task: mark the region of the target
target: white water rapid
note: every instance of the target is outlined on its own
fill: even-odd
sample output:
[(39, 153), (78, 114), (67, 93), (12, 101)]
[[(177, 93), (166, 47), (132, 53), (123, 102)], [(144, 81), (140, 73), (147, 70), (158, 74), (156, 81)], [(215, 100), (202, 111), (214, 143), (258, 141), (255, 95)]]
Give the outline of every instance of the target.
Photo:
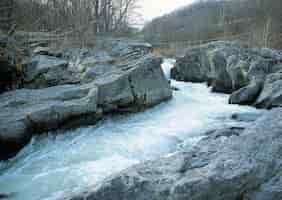
[[(12, 193), (11, 200), (53, 200), (69, 192), (79, 191), (97, 183), (106, 177), (138, 163), (163, 156), (167, 156), (184, 148), (189, 148), (199, 140), (207, 130), (228, 126), (245, 126), (250, 122), (242, 121), (235, 121), (231, 117), (235, 112), (247, 118), (253, 118), (263, 112), (252, 108), (232, 105), (228, 105), (228, 95), (211, 93), (205, 84), (197, 84), (178, 82), (171, 80), (172, 85), (180, 90), (174, 92), (173, 99), (140, 113), (108, 117), (94, 126), (84, 127), (68, 131), (63, 134), (51, 134), (35, 138), (13, 159), (0, 163), (0, 193)], [(169, 77), (169, 71), (175, 61), (168, 59), (163, 64), (164, 73)]]

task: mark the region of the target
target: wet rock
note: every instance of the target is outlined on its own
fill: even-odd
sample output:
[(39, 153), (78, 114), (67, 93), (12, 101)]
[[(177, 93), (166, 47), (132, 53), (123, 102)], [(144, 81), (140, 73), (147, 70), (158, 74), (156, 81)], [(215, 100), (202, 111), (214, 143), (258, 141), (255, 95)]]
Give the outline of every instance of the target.
[(252, 80), (260, 80), (260, 81), (264, 80), (267, 75), (267, 74), (271, 73), (271, 69), (272, 65), (271, 64), (271, 60), (268, 60), (259, 58), (259, 59), (254, 60), (251, 64), (249, 68), (248, 75), (249, 79)]
[(281, 187), (282, 183), (282, 174), (280, 173), (277, 174), (277, 175), (272, 178), (267, 182), (261, 185), (259, 190), (257, 191), (250, 192), (250, 194), (245, 195), (247, 196), (246, 198), (251, 200), (255, 200), (276, 199), (282, 199), (282, 191)]
[[(276, 102), (279, 98), (280, 89), (277, 81), (269, 81), (270, 74), (281, 72), (282, 68), (281, 64), (282, 60), (281, 52), (269, 49), (252, 49), (241, 46), (233, 42), (225, 42), (217, 41), (188, 49), (184, 57), (178, 58), (175, 66), (171, 71), (172, 78), (182, 81), (199, 82), (207, 82), (214, 92), (229, 93), (233, 93), (230, 98), (229, 102), (233, 104), (250, 105), (254, 104), (258, 107), (263, 108), (270, 108), (280, 106), (282, 105)], [(275, 102), (269, 100), (275, 97)], [(256, 99), (260, 96), (260, 100)], [(276, 89), (271, 89), (272, 87)]]
[(98, 101), (100, 106), (112, 104), (118, 106), (119, 108), (130, 107), (145, 107), (157, 104), (164, 100), (172, 97), (172, 93), (169, 82), (167, 80), (161, 68), (162, 59), (158, 58), (155, 58), (150, 55), (141, 59), (136, 62), (129, 65), (122, 66), (115, 71), (115, 73), (108, 73), (98, 78), (94, 81), (98, 85), (99, 91), (99, 99)]
[(245, 122), (253, 122), (257, 120), (261, 115), (261, 113), (234, 113), (233, 115), (232, 113), (231, 119), (236, 120), (234, 121)]
[(244, 130), (246, 128), (238, 127), (230, 127), (232, 128), (227, 128), (216, 130), (210, 131), (205, 134), (209, 137), (205, 139), (208, 140), (210, 140), (212, 138), (216, 139), (220, 137), (227, 137), (236, 136), (240, 136), (240, 135)]
[(246, 75), (248, 72), (249, 64), (247, 61), (241, 60), (238, 57), (234, 56), (230, 56), (227, 60), (227, 69), (226, 69), (229, 76), (226, 77), (230, 77), (231, 82), (232, 86), (232, 91), (237, 90), (243, 87), (248, 84), (248, 78)]
[[(118, 111), (137, 111), (157, 104), (172, 97), (172, 92), (169, 84), (161, 68), (162, 59), (147, 54), (147, 56), (134, 62), (129, 65), (124, 65), (99, 75), (95, 80), (85, 84), (64, 85), (45, 88), (46, 89), (25, 89), (17, 90), (0, 95), (0, 159), (8, 157), (18, 151), (35, 134), (55, 129), (73, 127), (77, 127), (86, 124), (93, 124), (100, 118), (103, 113), (112, 113)], [(51, 62), (43, 63), (33, 74), (43, 73), (46, 69), (59, 73), (57, 68), (65, 69), (65, 62), (62, 61), (58, 62), (53, 57)], [(50, 68), (52, 62), (54, 62), (54, 66)]]
[(10, 199), (16, 195), (15, 193), (0, 193), (0, 199), (5, 199), (3, 200), (7, 199)]
[(238, 90), (231, 94), (230, 98), (229, 99), (229, 103), (232, 104), (248, 105), (252, 105), (256, 100), (260, 94), (262, 90), (263, 84), (262, 82), (255, 82), (254, 80), (254, 82)]
[(172, 74), (172, 78), (178, 80), (196, 82), (208, 82), (209, 85), (213, 87), (213, 91), (218, 92), (230, 93), (246, 85), (248, 80), (247, 76), (247, 72), (249, 67), (250, 57), (253, 56), (248, 50), (242, 47), (235, 43), (229, 42), (222, 42), (214, 42), (189, 49), (187, 51), (184, 57), (178, 58), (175, 67), (171, 70)]
[(189, 51), (187, 53), (184, 57), (179, 57), (176, 62), (175, 66), (171, 70), (171, 77), (175, 79), (180, 81), (193, 82), (204, 82), (207, 78), (207, 71), (204, 66), (203, 68), (202, 66), (202, 62), (201, 61), (203, 56), (201, 51), (202, 50), (194, 48), (196, 49), (192, 49)]
[(212, 87), (212, 91), (216, 92), (229, 93), (232, 91), (232, 82), (230, 77), (227, 71), (227, 68), (222, 66), (226, 66), (227, 65), (225, 55), (220, 51), (216, 50), (211, 52), (210, 51), (209, 55), (211, 66), (211, 73), (213, 76), (211, 85)]
[(267, 108), (269, 109), (275, 107), (281, 107), (282, 105), (282, 73), (275, 73), (268, 75), (264, 84), (264, 86), (260, 95), (256, 101), (254, 105), (260, 108)]
[(282, 156), (281, 152), (282, 146), (282, 109), (275, 109), (259, 119), (250, 127), (238, 132), (233, 130), (226, 131), (215, 136), (209, 136), (199, 142), (191, 151), (178, 153), (170, 157), (144, 163), (131, 167), (116, 175), (112, 176), (95, 186), (80, 194), (68, 194), (67, 199), (110, 200), (120, 199), (127, 200), (143, 200), (147, 199), (154, 200), (182, 200), (186, 199), (201, 200), (205, 199), (214, 200), (227, 200), (249, 199), (254, 200), (261, 199), (276, 200), (281, 198), (281, 176), (282, 164), (281, 160)]
[(73, 120), (79, 119), (83, 119), (83, 117), (91, 115), (94, 122), (100, 115), (97, 107), (98, 89), (95, 85), (91, 84), (76, 86), (67, 85), (47, 88), (48, 89), (36, 90), (29, 90), (27, 89), (17, 90), (0, 95), (1, 102), (0, 105), (1, 110), (0, 113), (0, 142), (2, 150), (0, 156), (2, 158), (15, 153), (15, 150), (21, 148), (32, 136), (34, 134), (59, 128), (67, 124), (71, 124)]
[(179, 87), (171, 86), (171, 89), (174, 91), (179, 91), (181, 89), (177, 88)]
[(30, 139), (35, 134), (39, 134), (43, 132), (56, 129), (78, 127), (88, 123), (93, 124), (104, 114), (109, 113), (138, 111), (157, 104), (172, 97), (172, 90), (161, 68), (162, 59), (149, 54), (153, 50), (150, 45), (141, 43), (112, 40), (107, 40), (104, 42), (98, 43), (96, 49), (70, 49), (61, 51), (62, 55), (56, 55), (57, 52), (47, 46), (41, 47), (36, 45), (31, 58), (28, 62), (24, 82), (25, 89), (17, 90), (0, 95), (0, 160), (4, 158), (9, 158), (19, 151)]

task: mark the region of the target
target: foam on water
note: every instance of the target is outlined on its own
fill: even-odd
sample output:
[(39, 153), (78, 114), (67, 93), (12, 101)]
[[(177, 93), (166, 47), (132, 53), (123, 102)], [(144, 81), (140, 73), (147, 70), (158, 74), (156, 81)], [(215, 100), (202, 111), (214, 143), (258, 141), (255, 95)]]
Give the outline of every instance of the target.
[[(15, 193), (11, 199), (20, 200), (55, 199), (69, 192), (78, 191), (95, 184), (112, 174), (138, 163), (174, 153), (183, 147), (192, 146), (202, 137), (205, 131), (226, 126), (245, 126), (248, 122), (239, 122), (231, 119), (232, 114), (239, 113), (246, 115), (259, 115), (261, 111), (248, 107), (228, 105), (228, 95), (210, 93), (210, 89), (203, 84), (195, 84), (172, 81), (172, 85), (180, 90), (174, 92), (174, 99), (140, 113), (110, 117), (100, 122), (96, 125), (67, 131), (63, 134), (52, 134), (35, 138), (12, 160), (0, 163), (0, 193)], [(174, 62), (173, 60), (166, 60), (163, 65), (164, 72), (169, 78), (169, 72)]]

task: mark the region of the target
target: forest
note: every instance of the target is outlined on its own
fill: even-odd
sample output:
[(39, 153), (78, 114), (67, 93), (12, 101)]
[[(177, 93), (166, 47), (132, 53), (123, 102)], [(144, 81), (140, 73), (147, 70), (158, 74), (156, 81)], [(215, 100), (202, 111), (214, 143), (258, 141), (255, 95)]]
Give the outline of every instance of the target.
[(147, 41), (154, 42), (193, 41), (209, 41), (222, 39), (223, 40), (237, 40), (246, 42), (252, 46), (277, 48), (282, 47), (282, 28), (281, 24), (282, 14), (281, 9), (282, 1), (274, 0), (238, 0), (234, 1), (212, 0), (203, 0), (179, 9), (171, 13), (156, 19), (146, 25), (143, 31)]
[(130, 21), (133, 15), (137, 0), (1, 0), (0, 5), (1, 10), (0, 15), (1, 29), (8, 31), (16, 24), (17, 25), (16, 29), (26, 31), (40, 31), (56, 33), (70, 33), (77, 34), (81, 37), (86, 32), (91, 34), (104, 33), (118, 33), (130, 31)]

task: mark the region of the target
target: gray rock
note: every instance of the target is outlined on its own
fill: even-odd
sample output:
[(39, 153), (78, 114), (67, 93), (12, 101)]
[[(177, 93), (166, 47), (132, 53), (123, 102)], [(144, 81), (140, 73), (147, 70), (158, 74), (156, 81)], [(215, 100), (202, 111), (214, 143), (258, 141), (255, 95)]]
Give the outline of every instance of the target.
[(261, 59), (257, 59), (252, 62), (251, 63), (249, 68), (248, 75), (249, 80), (260, 80), (260, 81), (264, 80), (267, 74), (271, 73), (271, 60)]
[(16, 195), (15, 193), (0, 193), (0, 199), (10, 199)]
[(122, 39), (120, 40), (110, 40), (105, 44), (104, 42), (104, 45), (108, 46), (111, 50), (112, 54), (116, 56), (121, 57), (132, 60), (133, 59), (138, 59), (145, 55), (146, 55), (152, 52), (153, 49), (151, 44), (134, 41), (126, 40), (127, 39), (123, 40)]
[(161, 68), (162, 59), (158, 58), (155, 58), (149, 55), (129, 65), (122, 66), (114, 73), (108, 73), (98, 78), (95, 82), (99, 88), (99, 105), (115, 105), (119, 108), (130, 107), (136, 107), (140, 108), (154, 105), (159, 103), (164, 100), (172, 97), (172, 91), (170, 85), (165, 76)]
[(175, 67), (172, 68), (171, 73), (171, 77), (177, 80), (189, 82), (204, 82), (207, 78), (207, 71), (204, 66), (203, 68), (202, 65), (201, 67), (202, 63), (201, 61), (204, 56), (202, 54), (201, 49), (195, 48), (193, 48), (189, 51), (188, 51), (184, 57), (179, 57), (176, 62)]
[(211, 65), (211, 72), (212, 76), (211, 76), (213, 80), (211, 84), (212, 88), (212, 91), (217, 92), (230, 93), (232, 90), (232, 81), (227, 71), (226, 65), (227, 67), (227, 61), (224, 54), (221, 50), (215, 50), (210, 52), (209, 53), (209, 57)]
[(260, 108), (266, 108), (281, 107), (282, 105), (282, 73), (275, 73), (268, 75), (264, 84), (264, 86), (260, 95), (256, 101), (254, 105)]
[(40, 89), (27, 89), (17, 90), (0, 95), (0, 156), (9, 155), (19, 149), (35, 134), (64, 127), (68, 128), (71, 125), (75, 127), (80, 126), (87, 122), (94, 123), (101, 115), (101, 109), (104, 113), (118, 111), (134, 111), (148, 107), (159, 103), (172, 97), (172, 92), (169, 84), (161, 68), (161, 59), (149, 55), (141, 59), (128, 65), (117, 67), (114, 70), (98, 75), (96, 79), (90, 83), (78, 85), (64, 85)]
[(236, 200), (240, 199), (263, 200), (276, 200), (281, 198), (281, 187), (282, 155), (281, 151), (282, 147), (282, 109), (275, 109), (259, 119), (250, 127), (236, 134), (218, 134), (209, 136), (199, 142), (191, 151), (178, 153), (170, 157), (139, 164), (107, 179), (90, 189), (80, 194), (69, 195), (64, 199), (111, 200), (121, 199), (124, 200), (185, 200), (189, 199), (194, 200)]
[(255, 200), (267, 200), (265, 199), (275, 200), (282, 199), (282, 180), (282, 176), (281, 172), (279, 173), (273, 177), (268, 181), (260, 186), (259, 190), (251, 192), (250, 193), (246, 195), (246, 199)]
[[(0, 96), (1, 101), (0, 106), (1, 109), (0, 114), (0, 144), (9, 144), (8, 146), (12, 147), (11, 152), (13, 154), (13, 149), (24, 144), (26, 142), (31, 138), (33, 134), (59, 128), (68, 124), (77, 119), (81, 119), (86, 116), (91, 115), (94, 122), (100, 115), (98, 108), (97, 110), (98, 92), (98, 88), (92, 84), (85, 85), (77, 86), (65, 85), (39, 90), (32, 90), (24, 89), (6, 93)], [(9, 147), (5, 150), (9, 152)]]
[(245, 112), (247, 113), (233, 113), (231, 117), (231, 119), (241, 122), (253, 122), (257, 120), (261, 115), (261, 112), (257, 113), (251, 113)]
[(282, 64), (280, 63), (276, 64), (274, 64), (271, 68), (271, 73), (276, 73), (280, 71), (282, 71)]
[(228, 60), (227, 61), (227, 72), (230, 78), (232, 86), (232, 91), (237, 90), (247, 85), (248, 83), (248, 79), (246, 75), (248, 71), (249, 63), (246, 61), (238, 59), (238, 60), (234, 57), (230, 56)]
[(216, 130), (210, 131), (205, 134), (209, 137), (206, 140), (208, 139), (209, 140), (212, 138), (216, 139), (220, 137), (227, 137), (236, 136), (240, 136), (240, 135), (244, 130), (246, 128), (236, 127), (230, 127), (232, 128), (227, 128)]
[(231, 94), (231, 95), (229, 99), (229, 103), (232, 104), (248, 105), (252, 105), (256, 100), (260, 94), (261, 91), (264, 83), (260, 82), (253, 81), (253, 82), (246, 86)]
[(35, 55), (44, 55), (51, 56), (59, 58), (62, 58), (63, 56), (63, 52), (58, 50), (55, 50), (49, 47), (46, 47), (38, 46), (34, 48), (33, 53)]
[(207, 82), (213, 87), (213, 91), (220, 92), (229, 93), (238, 89), (241, 87), (246, 85), (248, 81), (247, 74), (249, 66), (249, 60), (252, 54), (242, 47), (235, 43), (227, 42), (222, 42), (214, 42), (207, 44), (198, 46), (187, 50), (185, 56), (177, 59), (177, 63), (171, 71), (172, 75), (172, 78), (178, 80), (196, 82)]
[(50, 87), (53, 86), (67, 84), (78, 83), (79, 79), (74, 76), (71, 72), (67, 70), (68, 68), (68, 63), (66, 60), (54, 57), (42, 55), (37, 55), (31, 59), (30, 63), (27, 68), (26, 74), (24, 82), (25, 82), (25, 87), (33, 89)]
[[(233, 104), (251, 105), (255, 104), (258, 108), (268, 108), (281, 106), (280, 99), (280, 87), (278, 81), (269, 81), (270, 74), (274, 73), (278, 73), (282, 71), (282, 56), (281, 52), (269, 49), (251, 49), (232, 42), (226, 42), (216, 41), (218, 42), (213, 42), (188, 49), (184, 56), (177, 59), (175, 67), (171, 71), (172, 78), (182, 81), (197, 82), (207, 82), (214, 92), (232, 93), (229, 102)], [(256, 103), (256, 101), (259, 96), (261, 97)], [(264, 80), (268, 77), (267, 81)]]

